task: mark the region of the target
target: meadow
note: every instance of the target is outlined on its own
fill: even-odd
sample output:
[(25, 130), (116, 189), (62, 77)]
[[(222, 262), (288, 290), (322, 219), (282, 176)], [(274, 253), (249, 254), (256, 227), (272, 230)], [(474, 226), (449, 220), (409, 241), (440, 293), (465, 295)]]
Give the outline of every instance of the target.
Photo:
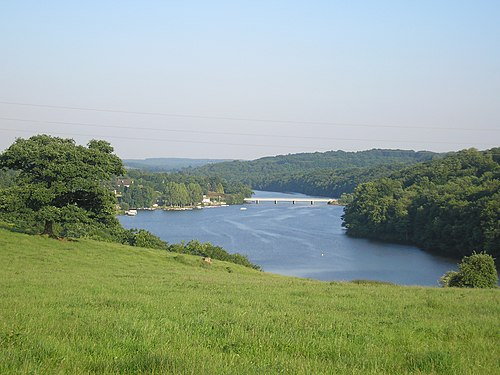
[(500, 289), (483, 290), (447, 288), (407, 287), (368, 282), (324, 282), (274, 275), (219, 261), (208, 264), (196, 257), (88, 240), (64, 241), (15, 233), (0, 228), (0, 374), (7, 374), (119, 374), (398, 374), (500, 374)]

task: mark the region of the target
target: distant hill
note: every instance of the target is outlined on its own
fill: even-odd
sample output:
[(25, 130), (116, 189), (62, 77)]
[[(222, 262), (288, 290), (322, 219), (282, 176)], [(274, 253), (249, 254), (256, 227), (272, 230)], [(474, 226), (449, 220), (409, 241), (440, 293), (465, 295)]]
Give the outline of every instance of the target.
[(334, 197), (344, 193), (351, 193), (358, 183), (363, 182), (388, 175), (405, 166), (442, 157), (442, 154), (425, 151), (373, 149), (371, 150), (354, 152), (336, 151), (292, 154), (267, 157), (251, 161), (235, 161), (206, 165), (193, 169), (190, 173), (212, 176), (217, 176), (232, 182), (238, 182), (246, 184), (255, 189), (277, 191), (290, 191), (308, 194)]
[(202, 159), (180, 158), (149, 158), (145, 159), (124, 159), (123, 162), (126, 168), (133, 169), (140, 169), (148, 171), (161, 172), (166, 172), (179, 170), (187, 168), (194, 168), (206, 165), (230, 161), (233, 161), (229, 159)]

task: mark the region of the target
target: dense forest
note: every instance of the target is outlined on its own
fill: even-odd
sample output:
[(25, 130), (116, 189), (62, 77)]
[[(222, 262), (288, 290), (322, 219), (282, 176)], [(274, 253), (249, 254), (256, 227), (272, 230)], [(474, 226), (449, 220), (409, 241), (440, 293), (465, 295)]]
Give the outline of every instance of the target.
[(484, 251), (496, 257), (500, 257), (500, 148), (481, 152), (472, 149), (450, 154), (443, 158), (411, 166), (394, 173), (390, 176), (359, 185), (354, 192), (352, 203), (345, 208), (344, 222), (348, 235), (415, 244), (427, 250), (436, 251), (456, 256), (470, 255), (474, 251)]
[(357, 184), (377, 178), (387, 176), (395, 171), (408, 165), (441, 157), (441, 155), (424, 151), (419, 152), (402, 150), (386, 150), (375, 149), (367, 151), (353, 152), (336, 151), (309, 153), (304, 153), (263, 158), (251, 161), (235, 161), (206, 165), (202, 167), (191, 169), (185, 172), (196, 175), (213, 176), (218, 176), (228, 181), (242, 183), (250, 186), (254, 189), (287, 192), (296, 192), (313, 195), (337, 197), (344, 193), (352, 193)]

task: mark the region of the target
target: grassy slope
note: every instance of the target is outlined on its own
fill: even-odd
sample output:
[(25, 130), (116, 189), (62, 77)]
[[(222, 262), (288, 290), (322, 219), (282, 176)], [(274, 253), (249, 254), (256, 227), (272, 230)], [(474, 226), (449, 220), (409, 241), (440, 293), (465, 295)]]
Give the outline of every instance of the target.
[(206, 266), (197, 258), (90, 241), (66, 242), (11, 233), (0, 228), (0, 373), (102, 373), (263, 374), (286, 373), (313, 374), (421, 373), (478, 374), (500, 374), (500, 290), (462, 290), (319, 282), (267, 274), (221, 262)]

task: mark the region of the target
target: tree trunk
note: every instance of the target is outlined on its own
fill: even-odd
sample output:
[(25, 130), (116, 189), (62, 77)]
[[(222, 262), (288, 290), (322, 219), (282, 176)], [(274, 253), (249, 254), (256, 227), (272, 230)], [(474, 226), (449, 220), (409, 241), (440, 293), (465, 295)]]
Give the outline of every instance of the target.
[(51, 220), (46, 220), (44, 230), (42, 234), (47, 235), (50, 237), (54, 237), (53, 228), (53, 221)]

